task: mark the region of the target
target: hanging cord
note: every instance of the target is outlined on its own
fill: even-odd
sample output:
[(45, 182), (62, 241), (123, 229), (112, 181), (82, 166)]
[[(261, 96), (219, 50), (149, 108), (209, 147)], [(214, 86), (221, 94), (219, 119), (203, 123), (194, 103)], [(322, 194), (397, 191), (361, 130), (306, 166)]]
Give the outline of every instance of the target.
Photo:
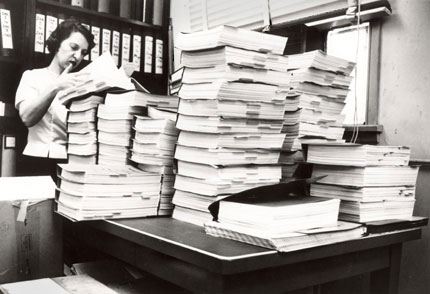
[(271, 16), (270, 11), (270, 1), (266, 0), (259, 0), (261, 1), (263, 17), (263, 25), (262, 32), (270, 32), (272, 24)]
[(360, 34), (361, 12), (361, 0), (357, 0), (357, 12), (355, 13), (356, 19), (356, 25), (357, 39), (356, 46), (355, 63), (356, 65), (354, 69), (354, 104), (353, 127), (353, 133), (350, 142), (355, 143), (356, 143), (359, 134), (358, 117), (358, 111), (357, 106), (358, 102), (357, 91), (358, 66), (359, 64), (358, 60), (359, 58)]

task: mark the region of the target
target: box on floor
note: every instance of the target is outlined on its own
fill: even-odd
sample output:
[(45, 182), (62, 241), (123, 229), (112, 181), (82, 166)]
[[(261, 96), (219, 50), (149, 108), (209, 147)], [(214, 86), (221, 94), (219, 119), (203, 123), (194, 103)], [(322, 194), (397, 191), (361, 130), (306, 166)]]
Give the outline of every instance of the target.
[(62, 257), (62, 241), (61, 218), (54, 213), (55, 185), (50, 176), (34, 176), (32, 177), (0, 177), (0, 284), (33, 279), (58, 276), (62, 275), (63, 266)]

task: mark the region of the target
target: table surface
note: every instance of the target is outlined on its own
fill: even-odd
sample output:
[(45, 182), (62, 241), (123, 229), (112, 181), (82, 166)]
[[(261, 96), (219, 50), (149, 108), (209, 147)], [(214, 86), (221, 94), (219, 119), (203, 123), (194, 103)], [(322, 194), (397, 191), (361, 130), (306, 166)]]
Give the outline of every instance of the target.
[(312, 248), (282, 253), (272, 250), (227, 239), (214, 237), (206, 234), (203, 228), (167, 217), (159, 218), (112, 220), (89, 222), (93, 227), (142, 246), (195, 265), (208, 271), (223, 275), (228, 274), (234, 274), (277, 266), (292, 264), (300, 262), (365, 250), (373, 248), (381, 247), (421, 238), (421, 229), (419, 228), (372, 235), (353, 240)]

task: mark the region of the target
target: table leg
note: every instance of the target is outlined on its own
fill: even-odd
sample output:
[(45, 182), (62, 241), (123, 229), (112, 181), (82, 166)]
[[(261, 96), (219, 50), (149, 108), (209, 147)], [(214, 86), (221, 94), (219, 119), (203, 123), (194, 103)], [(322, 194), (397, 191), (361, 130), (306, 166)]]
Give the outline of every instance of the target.
[(371, 292), (373, 294), (398, 294), (399, 288), (399, 278), (401, 258), (402, 243), (398, 243), (390, 246), (390, 266), (388, 267), (371, 273), (371, 282), (370, 280)]

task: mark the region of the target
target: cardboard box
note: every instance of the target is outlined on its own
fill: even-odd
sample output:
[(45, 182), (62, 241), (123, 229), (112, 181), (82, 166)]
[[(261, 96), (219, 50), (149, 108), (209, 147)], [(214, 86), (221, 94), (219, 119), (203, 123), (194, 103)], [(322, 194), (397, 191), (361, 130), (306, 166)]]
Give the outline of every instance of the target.
[(60, 276), (63, 270), (62, 253), (62, 221), (60, 216), (54, 214), (55, 185), (50, 176), (36, 176), (32, 177), (0, 177), (0, 284), (40, 278)]

